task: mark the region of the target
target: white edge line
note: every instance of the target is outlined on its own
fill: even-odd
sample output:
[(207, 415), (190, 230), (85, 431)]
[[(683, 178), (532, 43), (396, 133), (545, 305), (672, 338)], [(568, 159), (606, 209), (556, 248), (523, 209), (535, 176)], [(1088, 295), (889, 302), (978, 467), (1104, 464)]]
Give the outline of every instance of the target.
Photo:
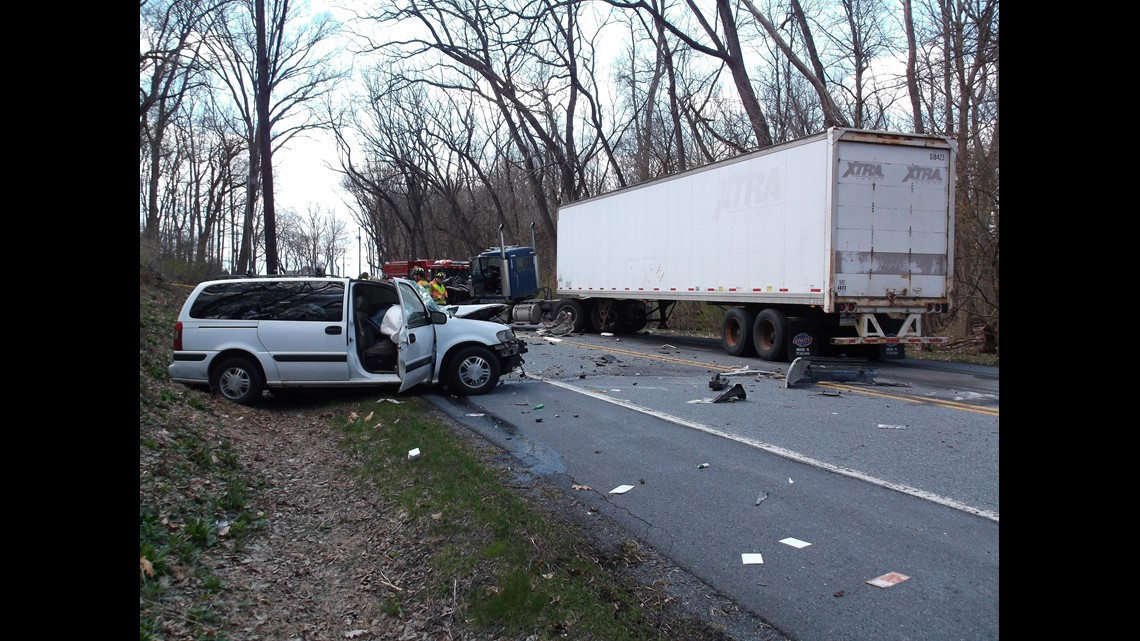
[(869, 476), (864, 473), (810, 458), (797, 452), (752, 439), (723, 432), (711, 427), (640, 406), (628, 401), (594, 393), (589, 390), (565, 383), (530, 374), (526, 376), (576, 393), (624, 407), (631, 410), (650, 415), (669, 422), (741, 443), (793, 460), (920, 498), (951, 508), (986, 518), (994, 522), (999, 522), (999, 514), (994, 512), (973, 507), (933, 493)]

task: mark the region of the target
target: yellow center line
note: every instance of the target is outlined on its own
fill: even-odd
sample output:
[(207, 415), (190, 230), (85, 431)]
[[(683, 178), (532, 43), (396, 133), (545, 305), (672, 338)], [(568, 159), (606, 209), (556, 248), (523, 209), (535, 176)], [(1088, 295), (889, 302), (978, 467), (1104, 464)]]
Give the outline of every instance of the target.
[[(877, 397), (923, 404), (930, 404), (992, 416), (1000, 416), (997, 409), (982, 407), (950, 400), (893, 394), (877, 390), (871, 390), (852, 385), (826, 382), (819, 382), (818, 385), (829, 388), (848, 391)], [(612, 352), (629, 356), (723, 371), (736, 371), (744, 366), (727, 366), (649, 353), (640, 352), (608, 346), (596, 346), (571, 340), (561, 339), (578, 347), (594, 350)], [(748, 373), (765, 374), (779, 371), (751, 370)]]
[(867, 395), (907, 401), (916, 403), (933, 404), (953, 409), (957, 409), (992, 416), (998, 416), (1000, 412), (996, 409), (983, 407), (950, 400), (890, 394), (876, 390), (870, 390), (851, 385), (826, 382), (820, 382), (819, 385), (830, 388), (849, 391)]

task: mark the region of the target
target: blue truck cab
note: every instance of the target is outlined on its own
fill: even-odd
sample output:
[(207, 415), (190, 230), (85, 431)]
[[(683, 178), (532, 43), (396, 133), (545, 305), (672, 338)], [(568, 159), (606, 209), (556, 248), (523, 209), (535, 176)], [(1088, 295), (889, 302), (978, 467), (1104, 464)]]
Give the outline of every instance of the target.
[(539, 291), (537, 259), (534, 247), (505, 246), (490, 248), (476, 256), (471, 262), (471, 290), (472, 298), (480, 302), (494, 302), (513, 303), (532, 297)]

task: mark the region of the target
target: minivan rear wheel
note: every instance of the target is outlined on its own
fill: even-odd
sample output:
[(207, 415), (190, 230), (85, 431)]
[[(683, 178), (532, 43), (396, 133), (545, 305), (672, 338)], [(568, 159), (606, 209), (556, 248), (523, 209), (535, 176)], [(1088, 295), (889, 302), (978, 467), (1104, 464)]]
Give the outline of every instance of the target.
[(229, 357), (215, 367), (211, 377), (211, 389), (228, 400), (244, 405), (251, 405), (260, 400), (265, 386), (265, 380), (259, 366), (254, 360), (247, 357)]

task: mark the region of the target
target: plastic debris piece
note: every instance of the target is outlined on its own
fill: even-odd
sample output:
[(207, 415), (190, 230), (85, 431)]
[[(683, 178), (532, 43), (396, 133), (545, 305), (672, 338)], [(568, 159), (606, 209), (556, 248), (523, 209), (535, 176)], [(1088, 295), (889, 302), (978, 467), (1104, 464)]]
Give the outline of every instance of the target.
[(378, 402), (388, 402), (396, 404), (402, 404), (402, 401), (390, 398), (382, 398), (375, 401)]
[(779, 541), (780, 542), (793, 547), (797, 548), (801, 548), (806, 547), (812, 544), (792, 537), (788, 537)]
[(784, 387), (789, 388), (800, 382), (815, 383), (826, 381), (875, 383), (874, 378), (878, 374), (877, 370), (868, 367), (865, 359), (808, 357), (799, 357), (794, 360), (789, 367)]
[(887, 588), (910, 579), (911, 577), (895, 572), (891, 572), (865, 582), (868, 584), (882, 588)]
[(601, 331), (600, 336), (607, 337), (613, 337), (614, 335), (613, 333), (607, 332), (602, 332)]
[(416, 460), (420, 457), (421, 453), (419, 448), (414, 448), (408, 452), (408, 460)]
[(709, 464), (707, 463), (702, 463), (697, 466), (697, 469), (704, 469), (709, 467)]
[(883, 424), (879, 423), (877, 427), (884, 429), (905, 429), (906, 425), (899, 425)]
[(539, 417), (534, 420), (538, 423), (544, 422), (542, 421), (544, 420), (540, 417)]
[(625, 493), (634, 488), (634, 485), (620, 485), (609, 491), (610, 494), (621, 494)]
[(544, 404), (540, 404), (533, 405), (533, 409), (538, 410), (542, 409), (544, 408)]
[(465, 415), (471, 417), (482, 417), (486, 415), (483, 413), (469, 413)]
[(767, 498), (768, 498), (768, 493), (764, 492), (761, 492), (755, 502), (755, 505), (758, 505)]
[(737, 383), (731, 388), (715, 399), (714, 398), (713, 403), (719, 403), (738, 400), (746, 400), (746, 392), (741, 384)]
[(763, 559), (761, 553), (742, 553), (741, 555), (743, 564), (763, 564)]
[(715, 373), (708, 384), (711, 389), (718, 391), (726, 389), (729, 385), (728, 379), (719, 373)]
[(680, 352), (679, 348), (669, 344), (664, 344), (658, 348), (658, 351), (662, 353), (678, 353)]

